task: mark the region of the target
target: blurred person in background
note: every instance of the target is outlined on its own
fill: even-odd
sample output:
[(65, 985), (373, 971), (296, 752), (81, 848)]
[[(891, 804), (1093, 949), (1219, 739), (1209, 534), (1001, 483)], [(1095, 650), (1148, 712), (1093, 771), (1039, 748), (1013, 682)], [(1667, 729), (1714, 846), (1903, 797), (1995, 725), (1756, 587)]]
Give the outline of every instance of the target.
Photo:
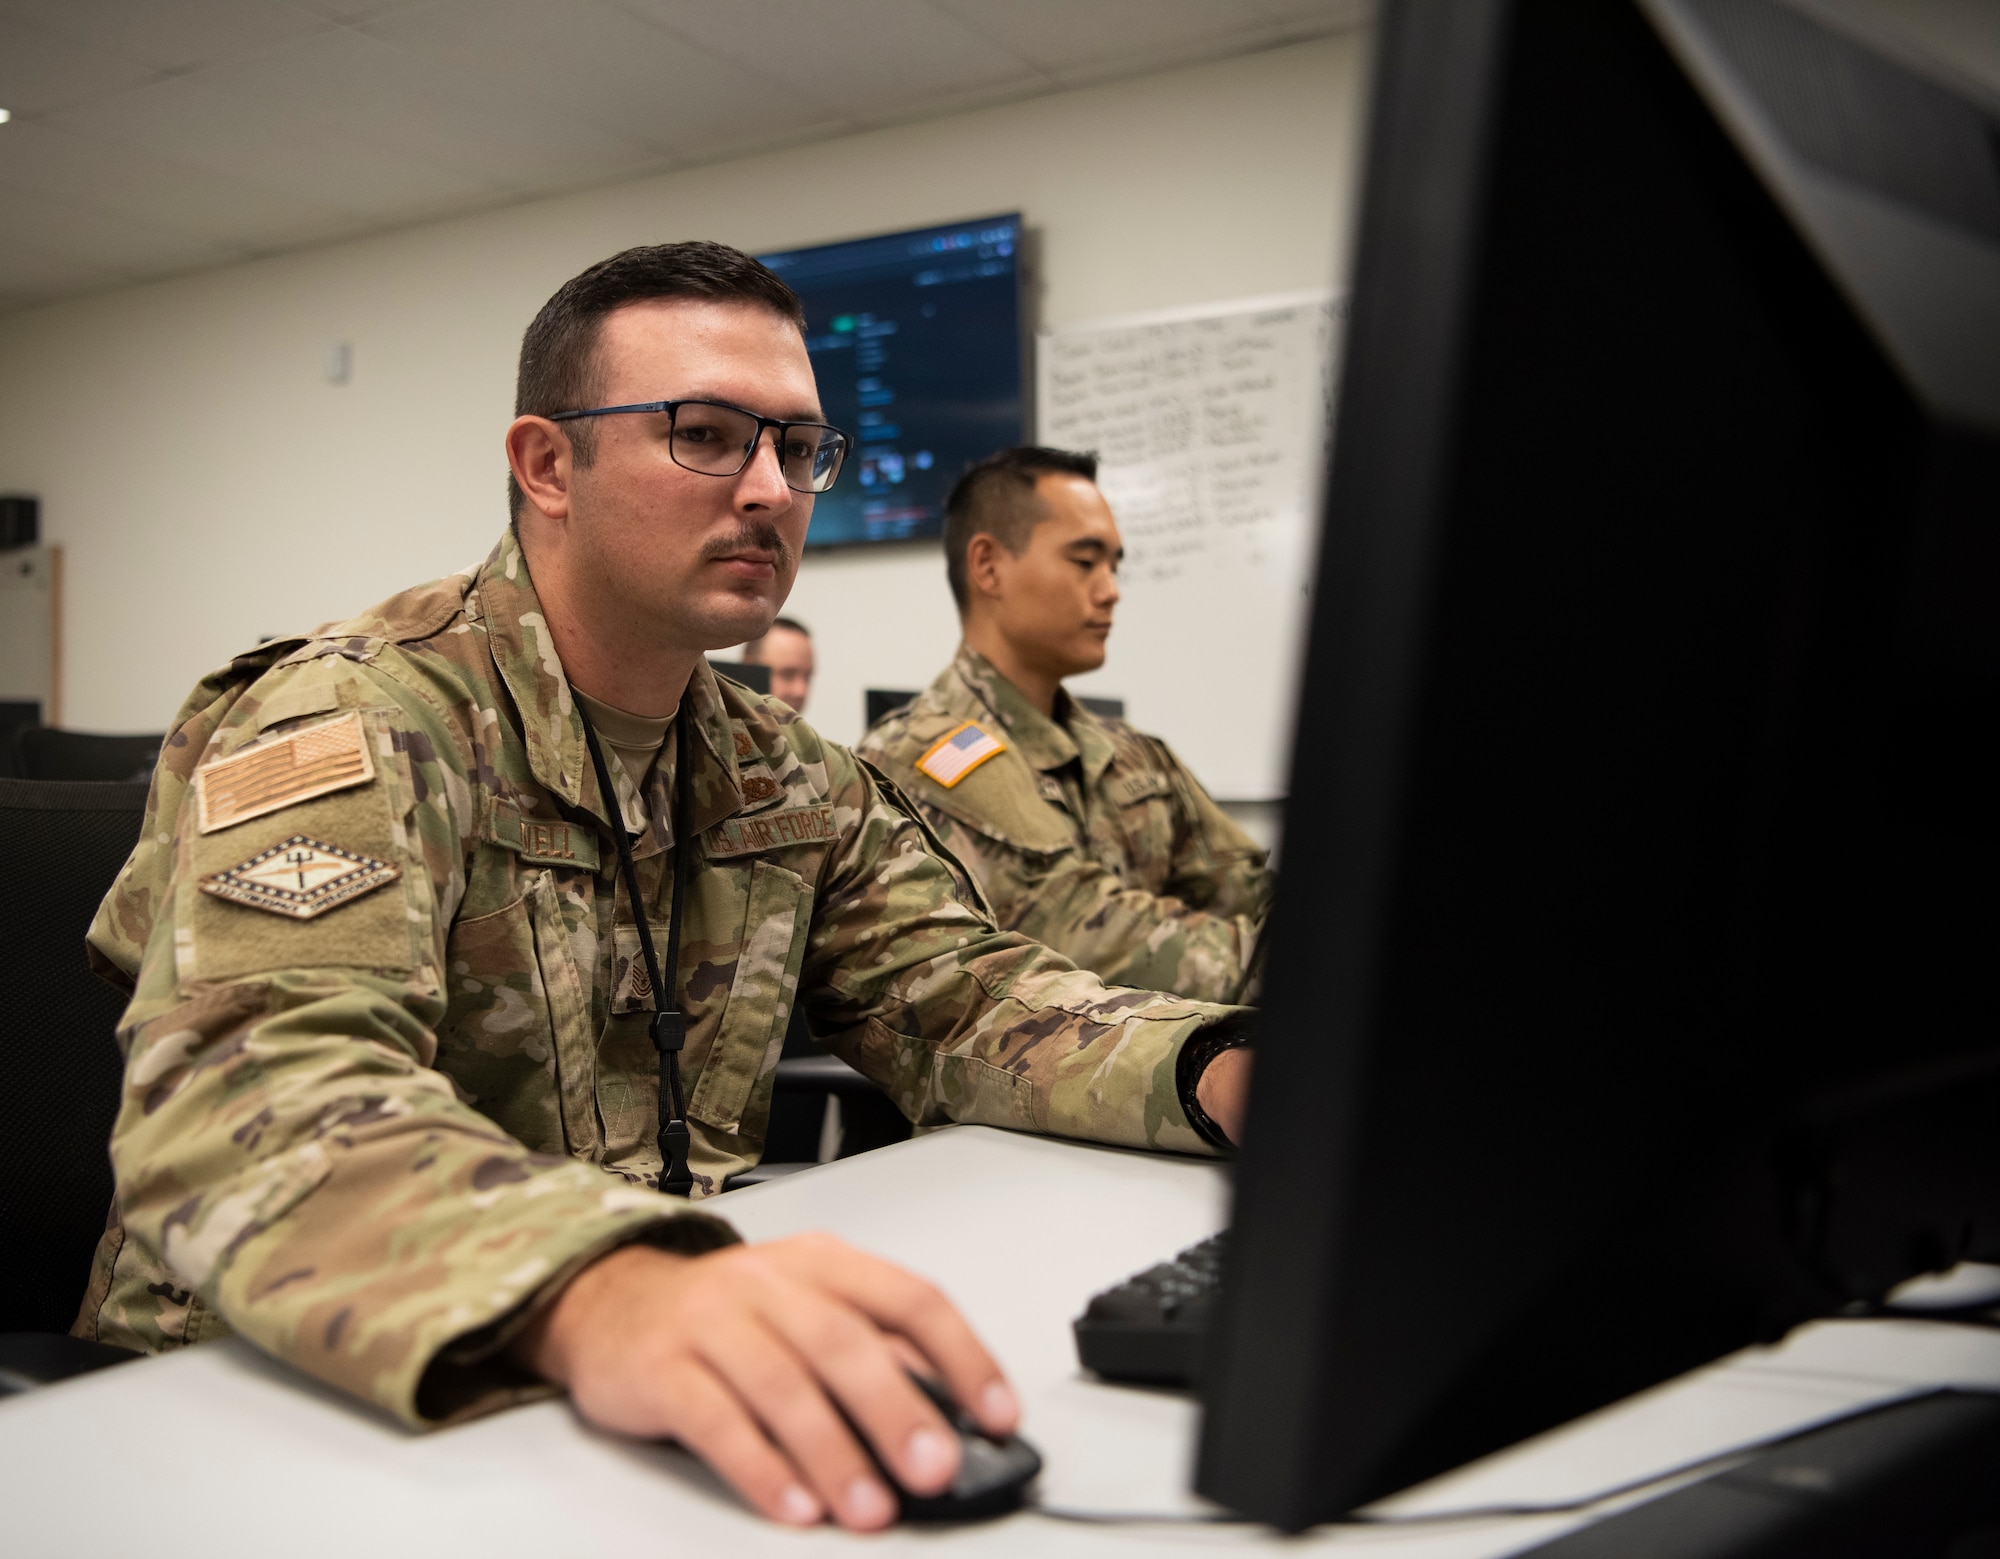
[(803, 624), (789, 617), (778, 616), (763, 636), (744, 645), (742, 656), (744, 663), (768, 666), (771, 678), (770, 694), (790, 707), (796, 713), (804, 715), (815, 669), (814, 648), (810, 632)]

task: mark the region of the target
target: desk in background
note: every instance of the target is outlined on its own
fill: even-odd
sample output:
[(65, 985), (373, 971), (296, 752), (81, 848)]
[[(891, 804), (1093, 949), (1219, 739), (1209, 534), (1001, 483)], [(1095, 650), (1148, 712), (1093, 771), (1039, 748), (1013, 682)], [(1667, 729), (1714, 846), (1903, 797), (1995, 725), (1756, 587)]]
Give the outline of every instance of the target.
[[(943, 1546), (968, 1554), (1115, 1555), (1243, 1549), (1377, 1551), (1404, 1559), (1463, 1559), (1512, 1553), (1583, 1523), (1582, 1516), (1492, 1519), (1418, 1529), (1325, 1529), (1295, 1542), (1243, 1527), (1081, 1527), (1026, 1513), (982, 1526), (854, 1538), (831, 1529), (793, 1533), (754, 1519), (685, 1453), (593, 1433), (553, 1400), (418, 1437), (232, 1340), (115, 1369), (0, 1402), (0, 1544), (9, 1554), (223, 1559), (283, 1556), (564, 1559), (882, 1553)], [(1040, 1494), (1052, 1506), (1163, 1512), (1201, 1509), (1184, 1491), (1197, 1421), (1193, 1402), (1175, 1394), (1100, 1385), (1079, 1375), (1068, 1326), (1089, 1295), (1224, 1225), (1228, 1173), (1210, 1162), (1114, 1151), (964, 1126), (727, 1195), (711, 1204), (753, 1240), (823, 1227), (935, 1279), (961, 1304), (1021, 1388), (1029, 1434), (1047, 1458)], [(1936, 1384), (2000, 1386), (2000, 1336), (1925, 1322), (1869, 1322), (1807, 1327), (1776, 1349), (1749, 1351), (1400, 1496), (1392, 1505), (1409, 1510), (1571, 1498)]]

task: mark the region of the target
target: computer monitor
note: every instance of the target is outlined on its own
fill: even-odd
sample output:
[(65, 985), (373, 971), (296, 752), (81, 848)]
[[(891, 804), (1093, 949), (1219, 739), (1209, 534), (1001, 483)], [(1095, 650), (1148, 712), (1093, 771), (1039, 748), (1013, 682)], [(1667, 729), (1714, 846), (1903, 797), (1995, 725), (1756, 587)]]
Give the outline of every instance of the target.
[(719, 659), (711, 657), (708, 662), (712, 670), (721, 675), (730, 678), (754, 692), (768, 696), (771, 690), (771, 668), (764, 664)]
[(1932, 1267), (2000, 1248), (2000, 1031), (1991, 979), (2000, 916), (2000, 112), (1832, 12), (1764, 0), (1405, 0), (1385, 6), (1350, 320), (1251, 1102), (1217, 1326), (1205, 1363), (1199, 1491), (1285, 1529), (1304, 1527)]
[(810, 548), (935, 538), (942, 532), (944, 499), (968, 465), (1022, 440), (1025, 423), (1020, 278), (1021, 218), (1010, 213), (942, 226), (760, 256), (799, 296), (807, 315), (807, 343), (827, 419), (856, 440), (836, 487), (817, 498), (805, 545)]

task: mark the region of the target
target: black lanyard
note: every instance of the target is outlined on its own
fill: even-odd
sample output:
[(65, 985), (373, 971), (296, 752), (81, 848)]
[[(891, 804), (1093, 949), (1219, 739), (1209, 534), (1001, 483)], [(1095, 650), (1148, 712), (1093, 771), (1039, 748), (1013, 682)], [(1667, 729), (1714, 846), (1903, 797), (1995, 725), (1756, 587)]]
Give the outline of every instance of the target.
[(691, 718), (685, 700), (675, 719), (676, 766), (671, 824), (673, 863), (666, 967), (673, 972), (676, 984), (668, 985), (656, 954), (618, 796), (590, 719), (578, 699), (577, 708), (600, 789), (610, 814), (615, 845), (633, 916), (642, 957), (657, 1007), (648, 1029), (659, 1059), (659, 1127), (657, 1143), (662, 1162), (658, 1189), (669, 1194), (688, 1196), (693, 1183), (688, 1164), (690, 1136), (679, 1064), (686, 1027), (678, 992), (679, 948), (690, 843), (685, 831), (690, 764), (688, 726)]

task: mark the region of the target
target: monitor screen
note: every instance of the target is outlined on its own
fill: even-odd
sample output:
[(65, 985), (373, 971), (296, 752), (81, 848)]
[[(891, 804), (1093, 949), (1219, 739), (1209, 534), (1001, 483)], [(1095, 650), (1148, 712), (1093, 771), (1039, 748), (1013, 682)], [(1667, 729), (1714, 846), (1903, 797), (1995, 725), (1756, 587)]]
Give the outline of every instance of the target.
[(942, 530), (944, 498), (965, 466), (1023, 439), (1025, 423), (1018, 260), (1021, 219), (1016, 213), (758, 257), (799, 294), (806, 312), (808, 346), (827, 420), (851, 435), (855, 446), (834, 489), (817, 499), (806, 543), (811, 548), (936, 537)]

